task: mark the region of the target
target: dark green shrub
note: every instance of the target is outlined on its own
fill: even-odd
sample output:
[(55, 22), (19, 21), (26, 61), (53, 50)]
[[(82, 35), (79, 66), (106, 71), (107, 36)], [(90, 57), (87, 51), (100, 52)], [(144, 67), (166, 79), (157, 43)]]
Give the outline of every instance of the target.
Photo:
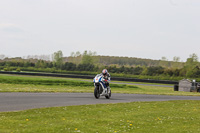
[(16, 69), (17, 72), (21, 72), (21, 69), (19, 68)]
[(3, 70), (5, 71), (9, 71), (8, 68), (4, 68)]

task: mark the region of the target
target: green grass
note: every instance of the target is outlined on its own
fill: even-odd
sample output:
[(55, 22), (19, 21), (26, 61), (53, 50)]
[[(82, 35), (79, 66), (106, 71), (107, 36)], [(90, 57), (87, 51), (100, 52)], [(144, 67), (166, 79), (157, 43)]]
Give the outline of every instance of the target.
[(182, 133), (193, 132), (195, 133), (200, 132), (200, 114), (200, 101), (167, 101), (165, 102), (138, 102), (128, 103), (110, 104), (88, 105), (79, 106), (57, 107), (50, 108), (36, 109), (29, 110), (16, 112), (6, 112), (0, 113), (0, 133), (25, 133), (29, 132), (34, 133), (49, 133), (53, 132), (58, 133), (71, 133), (75, 132), (88, 133), (107, 133), (105, 132), (116, 133), (114, 132), (123, 133), (129, 132), (131, 133), (135, 132), (140, 133), (147, 133), (145, 132), (153, 133), (157, 132), (162, 133)]
[[(21, 67), (9, 67), (8, 69), (12, 70), (16, 70), (18, 68), (24, 72), (38, 73), (39, 72), (50, 73), (67, 74), (84, 75), (96, 75), (97, 73), (98, 72), (80, 71), (71, 71), (61, 70), (57, 70), (50, 68), (43, 68), (27, 67), (29, 68)], [(122, 73), (110, 73), (112, 77), (121, 77), (132, 78), (143, 79), (147, 79), (164, 80), (171, 80), (178, 81), (184, 78), (187, 78), (185, 77), (179, 77), (175, 76), (161, 75), (154, 76), (144, 75), (137, 75)], [(0, 69), (4, 69), (5, 67), (6, 66), (2, 66), (1, 68), (0, 66)], [(198, 78), (194, 78), (198, 81), (200, 81), (200, 79)]]
[[(57, 85), (74, 86), (89, 87), (94, 86), (92, 78), (90, 81), (92, 82), (81, 81), (79, 80), (70, 80), (66, 78), (56, 78), (40, 76), (20, 76), (14, 75), (16, 76), (10, 75), (1, 75), (0, 73), (0, 83), (15, 84), (25, 84), (42, 85), (47, 85), (52, 86)], [(134, 88), (135, 86), (128, 85), (112, 84), (111, 83), (111, 87), (126, 88)]]
[[(166, 133), (170, 132), (174, 133), (191, 132), (200, 132), (200, 114), (200, 101), (167, 101), (165, 102), (136, 102), (130, 103), (108, 104), (90, 105), (76, 106), (60, 107), (36, 109), (16, 112), (0, 112), (0, 133), (25, 133), (29, 132), (36, 133), (45, 132), (49, 133), (53, 132), (60, 133), (66, 132), (96, 133), (96, 132), (101, 133), (109, 132), (114, 133), (137, 132), (141, 133), (148, 132), (157, 132)], [(92, 82), (84, 81), (80, 81), (80, 79), (72, 79), (49, 77), (20, 76), (0, 75), (0, 92), (89, 92), (93, 93), (94, 86)], [(141, 85), (127, 85), (111, 84), (112, 89), (112, 93), (128, 93), (170, 95), (193, 95), (200, 96), (200, 93), (182, 92), (174, 92), (172, 87), (143, 86)]]
[[(10, 84), (0, 83), (0, 92), (65, 92), (72, 93), (70, 92), (84, 93), (82, 92), (93, 93), (94, 91), (94, 87), (92, 86), (84, 87), (86, 86), (73, 86), (55, 85), (43, 85), (25, 84)], [(185, 95), (196, 96), (200, 96), (200, 93), (182, 92), (175, 92), (174, 93), (173, 88), (163, 87), (142, 86), (141, 86), (137, 85), (139, 86), (128, 87), (130, 88), (125, 88), (113, 87), (112, 89), (112, 93), (117, 93), (142, 94), (150, 94), (167, 95)]]
[[(0, 75), (0, 92), (82, 92), (88, 92), (93, 93), (94, 89), (94, 84), (93, 86), (92, 80), (83, 81), (80, 79), (69, 79), (65, 78), (45, 77), (28, 76), (8, 75)], [(110, 85), (111, 86), (112, 92), (113, 93), (125, 93), (144, 94), (148, 94), (169, 95), (185, 95), (196, 96), (200, 96), (200, 93), (182, 92), (173, 91), (173, 86), (171, 87), (148, 86), (140, 85), (132, 85), (116, 84), (112, 84), (112, 81)], [(87, 81), (92, 81), (90, 82)]]
[[(17, 84), (26, 84), (43, 85), (60, 85), (77, 86), (91, 86), (92, 84), (88, 82), (76, 81), (77, 80), (72, 81), (72, 80), (70, 81), (63, 78), (51, 78), (45, 77), (29, 76), (20, 76), (14, 75), (16, 76), (10, 75), (0, 75), (0, 83)], [(92, 80), (91, 81), (92, 83)]]

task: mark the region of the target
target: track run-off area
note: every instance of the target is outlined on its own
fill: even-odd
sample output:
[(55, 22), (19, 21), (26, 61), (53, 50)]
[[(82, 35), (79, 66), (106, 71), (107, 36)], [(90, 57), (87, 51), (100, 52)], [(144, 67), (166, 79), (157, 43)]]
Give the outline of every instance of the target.
[(111, 99), (107, 99), (104, 97), (100, 97), (100, 99), (95, 99), (93, 93), (23, 93), (19, 92), (21, 93), (0, 93), (0, 112), (14, 111), (18, 111), (37, 108), (56, 107), (63, 106), (84, 105), (96, 104), (115, 103), (124, 103), (131, 102), (152, 101), (160, 101), (181, 100), (200, 100), (200, 96), (177, 96), (161, 95), (157, 95), (137, 94), (120, 94), (116, 93), (112, 94)]

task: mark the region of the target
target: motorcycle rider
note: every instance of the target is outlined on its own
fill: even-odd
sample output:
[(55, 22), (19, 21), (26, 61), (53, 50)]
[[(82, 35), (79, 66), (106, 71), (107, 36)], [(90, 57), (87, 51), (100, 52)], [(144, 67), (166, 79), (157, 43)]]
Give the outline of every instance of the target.
[(107, 70), (108, 69), (103, 69), (102, 72), (102, 74), (101, 74), (104, 80), (105, 84), (108, 89), (108, 94), (110, 90), (110, 88), (109, 84), (111, 76), (110, 75)]

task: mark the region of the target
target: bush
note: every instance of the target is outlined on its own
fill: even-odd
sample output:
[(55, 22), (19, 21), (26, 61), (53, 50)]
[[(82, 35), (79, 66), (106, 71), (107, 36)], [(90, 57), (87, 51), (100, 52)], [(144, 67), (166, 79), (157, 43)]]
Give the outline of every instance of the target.
[(9, 71), (9, 69), (7, 68), (2, 69), (5, 71)]
[(17, 72), (21, 72), (21, 69), (19, 68), (16, 69)]

